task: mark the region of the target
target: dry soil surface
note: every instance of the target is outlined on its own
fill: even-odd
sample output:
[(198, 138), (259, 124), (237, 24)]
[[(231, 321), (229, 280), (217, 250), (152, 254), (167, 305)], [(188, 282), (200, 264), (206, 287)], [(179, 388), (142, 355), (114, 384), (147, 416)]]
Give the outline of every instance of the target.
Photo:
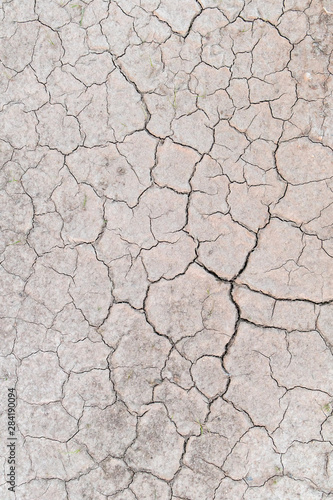
[[(324, 500), (333, 498), (333, 153), (333, 2), (322, 0), (12, 0), (0, 2), (0, 106), (1, 346), (1, 500)], [(15, 388), (15, 494), (8, 481), (12, 419), (7, 418), (7, 389)]]

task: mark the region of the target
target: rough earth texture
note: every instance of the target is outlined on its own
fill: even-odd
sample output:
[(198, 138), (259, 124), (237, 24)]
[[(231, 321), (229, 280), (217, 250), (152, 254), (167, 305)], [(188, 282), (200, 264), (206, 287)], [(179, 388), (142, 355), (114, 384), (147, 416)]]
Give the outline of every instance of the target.
[[(1, 422), (1, 500), (328, 500), (333, 498), (333, 82), (333, 3), (328, 0), (4, 0), (0, 2), (0, 173), (1, 285), (0, 318)], [(7, 490), (7, 387), (16, 388), (17, 484), (15, 494)]]

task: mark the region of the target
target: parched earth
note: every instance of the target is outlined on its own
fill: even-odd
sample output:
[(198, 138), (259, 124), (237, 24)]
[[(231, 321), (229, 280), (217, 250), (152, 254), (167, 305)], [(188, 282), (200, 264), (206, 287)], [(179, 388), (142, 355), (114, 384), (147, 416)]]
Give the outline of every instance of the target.
[[(0, 15), (0, 110), (1, 344), (1, 500), (333, 500), (333, 55), (333, 3), (328, 0), (2, 0)], [(7, 388), (16, 388), (16, 493), (8, 489)]]

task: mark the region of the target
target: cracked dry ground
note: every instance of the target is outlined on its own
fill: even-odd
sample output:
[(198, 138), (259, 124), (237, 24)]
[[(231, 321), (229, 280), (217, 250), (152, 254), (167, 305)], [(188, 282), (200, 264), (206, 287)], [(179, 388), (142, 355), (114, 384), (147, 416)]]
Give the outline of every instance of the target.
[(333, 94), (333, 3), (325, 0), (98, 0), (89, 1), (11, 0), (2, 2), (0, 31), (1, 263), (1, 435), (6, 436), (7, 421), (6, 404), (7, 387), (17, 387), (17, 492), (8, 492), (6, 439), (1, 443), (1, 500), (321, 500), (333, 498), (333, 264)]

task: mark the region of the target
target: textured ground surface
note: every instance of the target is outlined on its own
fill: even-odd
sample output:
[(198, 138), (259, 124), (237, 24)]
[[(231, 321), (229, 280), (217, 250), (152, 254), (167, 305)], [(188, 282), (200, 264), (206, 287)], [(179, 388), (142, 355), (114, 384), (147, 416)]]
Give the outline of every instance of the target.
[[(333, 498), (333, 264), (333, 77), (333, 4), (325, 0), (102, 0), (85, 1), (13, 0), (1, 2), (0, 47), (0, 125), (1, 323), (1, 468), (0, 497), (4, 500), (321, 500)], [(8, 492), (6, 388), (13, 386), (17, 392), (17, 493)]]

